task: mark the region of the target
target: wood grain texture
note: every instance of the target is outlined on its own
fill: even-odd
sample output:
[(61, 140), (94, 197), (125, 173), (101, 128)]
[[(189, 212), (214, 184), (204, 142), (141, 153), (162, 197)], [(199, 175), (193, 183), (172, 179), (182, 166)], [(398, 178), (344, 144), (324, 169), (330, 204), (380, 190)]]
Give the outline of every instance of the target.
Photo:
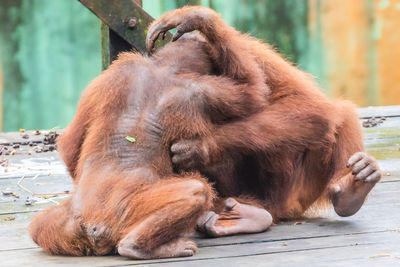
[[(34, 263), (39, 265), (60, 266), (78, 265), (83, 266), (219, 266), (227, 265), (236, 266), (264, 266), (268, 265), (289, 266), (319, 265), (328, 266), (352, 266), (356, 265), (369, 266), (394, 266), (400, 263), (400, 215), (400, 173), (400, 155), (392, 153), (386, 148), (394, 138), (385, 135), (385, 130), (400, 130), (399, 117), (389, 117), (385, 122), (377, 127), (364, 129), (364, 142), (367, 148), (373, 155), (381, 147), (388, 156), (378, 160), (383, 172), (387, 174), (371, 193), (365, 204), (356, 215), (344, 218), (336, 215), (332, 210), (326, 210), (307, 218), (282, 223), (273, 227), (264, 233), (216, 238), (202, 238), (196, 234), (195, 239), (199, 247), (198, 253), (194, 257), (144, 261), (129, 260), (119, 256), (93, 257), (67, 257), (47, 255), (30, 240), (27, 229), (30, 220), (35, 214), (35, 209), (41, 209), (55, 204), (45, 199), (40, 203), (36, 203), (32, 206), (24, 206), (24, 200), (28, 194), (19, 188), (16, 184), (23, 172), (16, 167), (9, 172), (17, 172), (12, 176), (4, 172), (4, 167), (0, 165), (0, 190), (7, 188), (21, 195), (19, 199), (0, 195), (0, 261), (2, 266), (20, 266)], [(34, 179), (31, 175), (23, 181), (25, 186), (38, 192), (51, 192), (71, 189), (71, 183), (67, 175), (57, 168), (59, 161), (57, 153), (47, 153), (38, 155), (7, 157), (14, 166), (20, 166), (26, 158), (34, 158), (41, 170), (45, 161), (55, 166), (45, 169), (58, 174), (47, 176), (41, 175)], [(378, 108), (360, 109), (358, 114), (380, 114), (389, 110)], [(392, 107), (389, 111), (393, 114), (400, 112), (399, 108)], [(51, 200), (59, 201), (66, 196), (61, 195)], [(20, 134), (14, 132), (14, 138)]]
[[(142, 9), (135, 1), (127, 0), (114, 1), (102, 0), (78, 0), (90, 10), (112, 30), (133, 47), (136, 51), (145, 52), (147, 51), (145, 45), (145, 40), (147, 33), (147, 29), (149, 25), (154, 19)], [(171, 36), (168, 32), (165, 39), (157, 41), (156, 47), (163, 45), (171, 40)], [(128, 19), (134, 17), (137, 21), (137, 25), (133, 28), (128, 27)]]

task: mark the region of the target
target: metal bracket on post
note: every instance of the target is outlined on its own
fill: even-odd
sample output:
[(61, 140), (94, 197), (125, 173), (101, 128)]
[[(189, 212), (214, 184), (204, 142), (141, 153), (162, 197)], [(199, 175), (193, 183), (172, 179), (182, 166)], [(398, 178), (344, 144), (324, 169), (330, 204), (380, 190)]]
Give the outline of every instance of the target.
[[(135, 50), (146, 54), (145, 40), (147, 33), (147, 28), (154, 19), (141, 8), (139, 4), (132, 0), (119, 0), (115, 1), (105, 0), (79, 0), (82, 4), (90, 10), (102, 21), (101, 28), (102, 65), (105, 70), (113, 60), (115, 60), (120, 52)], [(167, 33), (165, 40), (158, 40), (156, 43), (156, 48), (161, 46), (171, 40), (171, 34)]]

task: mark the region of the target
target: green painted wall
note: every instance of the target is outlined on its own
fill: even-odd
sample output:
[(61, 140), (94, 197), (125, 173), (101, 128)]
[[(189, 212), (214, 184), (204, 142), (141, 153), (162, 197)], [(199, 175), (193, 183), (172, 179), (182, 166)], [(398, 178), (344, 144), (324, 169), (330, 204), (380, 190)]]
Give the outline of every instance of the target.
[[(400, 0), (370, 0), (346, 1), (339, 5), (333, 0), (143, 0), (143, 8), (156, 19), (166, 11), (181, 7), (186, 4), (196, 4), (211, 7), (221, 14), (225, 21), (239, 30), (271, 43), (286, 57), (315, 76), (317, 81), (329, 96), (342, 96), (354, 101), (360, 105), (400, 104), (400, 78), (398, 64), (400, 57), (398, 46), (400, 42)], [(3, 122), (3, 131), (12, 131), (21, 128), (34, 129), (51, 128), (55, 126), (65, 127), (73, 117), (80, 94), (89, 82), (101, 72), (100, 39), (100, 24), (97, 18), (76, 0), (0, 0), (0, 71), (0, 87), (3, 78), (2, 118)]]
[[(0, 61), (3, 68), (3, 131), (14, 131), (20, 128), (33, 129), (44, 129), (56, 126), (65, 127), (73, 117), (81, 92), (92, 79), (101, 72), (100, 42), (100, 24), (96, 17), (75, 0), (1, 0), (0, 5)], [(290, 59), (297, 61), (302, 65), (305, 59), (308, 43), (306, 22), (307, 6), (306, 1), (259, 1), (233, 0), (227, 5), (225, 0), (143, 0), (144, 9), (154, 17), (158, 17), (166, 11), (181, 7), (186, 4), (198, 4), (214, 8), (231, 25), (244, 32), (248, 32), (256, 37), (268, 40)]]
[(77, 102), (81, 92), (92, 79), (100, 73), (101, 69), (100, 44), (100, 23), (92, 13), (84, 8), (79, 2), (70, 0), (2, 0), (0, 4), (0, 60), (3, 67), (3, 131), (12, 131), (22, 128), (32, 129), (51, 128), (55, 126), (65, 127), (71, 120), (75, 112)]
[(308, 59), (309, 37), (307, 25), (308, 1), (278, 0), (280, 1), (270, 0), (232, 0), (228, 1), (224, 0), (196, 0), (198, 1), (156, 0), (149, 1), (143, 0), (143, 8), (152, 16), (157, 18), (167, 11), (184, 6), (186, 4), (194, 5), (199, 4), (212, 8), (218, 12), (228, 24), (243, 32), (267, 41), (275, 46), (282, 53), (288, 58), (293, 61), (298, 62), (305, 67), (308, 63)]

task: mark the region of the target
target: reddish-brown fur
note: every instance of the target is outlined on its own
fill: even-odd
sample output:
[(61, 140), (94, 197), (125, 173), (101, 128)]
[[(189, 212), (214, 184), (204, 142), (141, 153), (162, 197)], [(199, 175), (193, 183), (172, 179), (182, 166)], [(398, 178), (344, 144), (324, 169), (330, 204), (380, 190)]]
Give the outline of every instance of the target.
[[(224, 23), (216, 13), (209, 9), (196, 7), (187, 7), (169, 12), (152, 25), (149, 31), (148, 45), (151, 49), (158, 34), (175, 27), (177, 31), (173, 39), (177, 39), (186, 32), (197, 29), (205, 36), (210, 46), (210, 54), (221, 75), (233, 77), (240, 81), (245, 80), (250, 85), (256, 83), (261, 79), (268, 87), (269, 93), (263, 111), (254, 113), (240, 120), (234, 120), (215, 126), (212, 135), (177, 145), (176, 153), (179, 157), (179, 147), (193, 147), (191, 155), (183, 159), (177, 157), (174, 163), (181, 169), (197, 169), (217, 184), (216, 188), (222, 197), (235, 197), (243, 203), (248, 203), (249, 195), (254, 205), (260, 205), (270, 212), (275, 220), (300, 217), (317, 200), (322, 203), (332, 200), (336, 211), (339, 215), (348, 216), (355, 213), (361, 206), (366, 196), (380, 177), (375, 160), (371, 156), (365, 161), (371, 165), (369, 171), (376, 171), (369, 183), (354, 180), (354, 174), (345, 171), (348, 159), (355, 153), (363, 150), (361, 131), (354, 105), (347, 101), (331, 101), (321, 93), (318, 87), (309, 76), (285, 60), (270, 47), (253, 38), (241, 34)], [(337, 185), (341, 188), (341, 196), (354, 193), (354, 199), (343, 201), (336, 201), (339, 195)], [(195, 147), (207, 148), (205, 152)], [(203, 160), (191, 161), (190, 157)]]
[[(74, 181), (76, 189), (71, 199), (38, 215), (32, 223), (30, 229), (32, 239), (45, 250), (54, 254), (87, 255), (102, 255), (114, 252), (122, 243), (141, 251), (139, 257), (165, 257), (165, 254), (151, 254), (159, 247), (193, 229), (198, 217), (212, 206), (213, 192), (207, 181), (195, 172), (175, 174), (171, 163), (169, 148), (175, 141), (212, 135), (213, 123), (242, 118), (259, 111), (263, 108), (268, 90), (264, 83), (249, 85), (247, 81), (237, 81), (226, 77), (211, 75), (215, 69), (207, 53), (207, 44), (198, 36), (193, 36), (170, 45), (150, 59), (134, 53), (124, 53), (102, 74), (92, 82), (83, 94), (75, 117), (58, 142), (61, 154)], [(139, 233), (134, 232), (147, 219), (153, 222)], [(186, 49), (191, 54), (178, 56), (177, 49)], [(126, 136), (136, 137), (136, 142), (132, 143), (126, 140)], [(136, 235), (133, 241), (128, 238), (133, 231)], [(201, 182), (202, 186), (197, 185), (193, 180)]]
[[(299, 217), (315, 200), (328, 195), (330, 184), (339, 182), (352, 186), (351, 174), (340, 177), (351, 154), (362, 150), (361, 134), (353, 106), (345, 102), (332, 102), (322, 95), (308, 76), (284, 60), (271, 48), (226, 26), (214, 12), (203, 8), (184, 8), (166, 14), (150, 27), (148, 44), (153, 42), (166, 23), (171, 28), (177, 26), (177, 37), (190, 30), (199, 30), (206, 38), (195, 35), (168, 45), (151, 58), (132, 53), (124, 53), (103, 73), (91, 83), (82, 96), (76, 116), (59, 141), (60, 152), (75, 183), (75, 191), (70, 199), (39, 214), (31, 224), (30, 230), (33, 240), (49, 253), (77, 255), (103, 255), (117, 251), (130, 257), (147, 258), (191, 255), (186, 252), (195, 250), (191, 244), (185, 243), (188, 248), (182, 248), (182, 235), (193, 228), (201, 214), (212, 208), (213, 192), (205, 177), (214, 182), (220, 197), (238, 197), (239, 201), (265, 208), (277, 219)], [(190, 150), (186, 159), (171, 157), (171, 146), (189, 140)], [(126, 140), (125, 136), (136, 137), (135, 144)]]

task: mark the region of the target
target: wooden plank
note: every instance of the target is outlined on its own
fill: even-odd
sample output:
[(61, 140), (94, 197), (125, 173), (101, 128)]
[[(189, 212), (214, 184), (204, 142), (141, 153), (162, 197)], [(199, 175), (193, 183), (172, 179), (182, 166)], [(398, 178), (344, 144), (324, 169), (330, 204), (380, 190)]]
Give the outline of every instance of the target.
[[(14, 194), (16, 194), (18, 197), (11, 195), (0, 195), (0, 214), (9, 214), (30, 211), (40, 210), (58, 203), (62, 201), (64, 198), (69, 197), (69, 194), (62, 194), (67, 191), (69, 192), (73, 190), (71, 179), (69, 176), (51, 176), (46, 175), (42, 176), (36, 176), (22, 179), (4, 179), (0, 180), (0, 191), (8, 190)], [(28, 199), (32, 202), (30, 205), (26, 205), (26, 200)], [(18, 185), (18, 181), (26, 189), (24, 190)], [(39, 195), (33, 195), (27, 191), (28, 190)]]
[(398, 105), (395, 105), (391, 106), (371, 106), (363, 108), (358, 108), (357, 110), (360, 118), (380, 117), (385, 116), (387, 117), (400, 116), (400, 106)]
[[(105, 23), (111, 29), (120, 37), (130, 44), (135, 50), (142, 52), (146, 52), (145, 41), (148, 26), (154, 19), (144, 11), (135, 1), (129, 0), (110, 1), (108, 0), (78, 0), (89, 9)], [(165, 40), (158, 40), (156, 43), (156, 48), (161, 46), (171, 40), (171, 34), (167, 33)], [(130, 28), (128, 24), (130, 18), (135, 18), (137, 22), (136, 26)]]
[[(363, 139), (366, 151), (372, 155), (379, 160), (379, 164), (384, 174), (384, 180), (391, 180), (395, 176), (400, 177), (400, 117), (388, 117), (383, 123), (371, 128), (363, 128)], [(360, 120), (361, 125), (363, 120)]]
[[(368, 248), (368, 253), (360, 254), (353, 256), (362, 258), (364, 255), (371, 256), (379, 254), (383, 251), (396, 255), (398, 247), (397, 244), (400, 240), (400, 235), (395, 235), (391, 232), (385, 233), (377, 233), (366, 235), (361, 235), (357, 236), (351, 235), (337, 238), (327, 237), (318, 238), (311, 240), (292, 240), (283, 242), (261, 243), (257, 243), (242, 245), (230, 245), (215, 247), (202, 248), (197, 255), (184, 261), (180, 259), (173, 259), (155, 262), (153, 263), (164, 262), (170, 262), (176, 264), (173, 266), (180, 266), (176, 263), (186, 264), (208, 266), (206, 262), (213, 262), (214, 267), (219, 265), (214, 261), (223, 260), (227, 263), (235, 264), (238, 259), (247, 259), (247, 264), (252, 263), (256, 263), (253, 257), (260, 257), (259, 264), (283, 264), (282, 258), (288, 258), (292, 264), (297, 262), (297, 255), (308, 251), (311, 254), (303, 259), (308, 261), (308, 266), (312, 263), (314, 258), (316, 260), (314, 263), (321, 260), (329, 260), (334, 262), (344, 256), (349, 259), (348, 250), (354, 247), (359, 247)], [(340, 249), (340, 253), (319, 259), (313, 255), (322, 250), (329, 250), (335, 248)], [(252, 257), (250, 262), (248, 257)]]
[[(398, 228), (400, 224), (400, 216), (392, 217), (386, 215), (400, 213), (400, 205), (398, 197), (400, 194), (400, 182), (393, 182), (391, 183), (379, 183), (373, 191), (365, 204), (357, 214), (351, 217), (343, 218), (336, 215), (330, 210), (317, 214), (323, 217), (306, 218), (298, 220), (299, 224), (293, 221), (282, 223), (273, 227), (265, 233), (225, 237), (215, 239), (195, 237), (199, 247), (219, 246), (233, 244), (240, 244), (264, 242), (273, 242), (300, 239), (310, 239), (322, 237), (366, 234), (376, 232), (392, 231)], [(15, 221), (3, 221), (0, 225), (0, 250), (14, 250), (19, 248), (36, 247), (31, 241), (29, 246), (26, 242), (27, 228), (30, 218), (34, 214), (15, 216)], [(24, 238), (19, 238), (21, 233), (25, 233)], [(380, 218), (379, 223), (376, 223), (376, 218)], [(2, 218), (0, 215), (0, 222)]]
[[(112, 61), (116, 60), (119, 53), (126, 51), (131, 51), (135, 50), (137, 51), (139, 50), (122, 37), (115, 31), (113, 25), (111, 29), (105, 22), (101, 21), (101, 39), (102, 61), (102, 69), (104, 70), (108, 68)], [(137, 27), (138, 19), (135, 17), (128, 17), (124, 20), (119, 20), (119, 26), (124, 26), (129, 29), (133, 30)], [(142, 1), (136, 0), (138, 6), (142, 7)], [(90, 0), (81, 2), (85, 5), (89, 4)], [(94, 8), (94, 5), (91, 6)], [(134, 41), (137, 42), (137, 40)]]
[[(111, 62), (118, 58), (119, 53), (127, 51), (132, 51), (136, 49), (128, 42), (117, 34), (114, 30), (110, 28), (101, 20), (101, 35), (102, 57), (102, 68), (103, 70), (107, 69)], [(123, 21), (119, 23), (128, 23), (129, 28), (133, 28), (129, 21), (137, 22), (136, 18), (127, 18), (125, 22)], [(135, 1), (141, 8), (142, 6), (141, 1)]]
[[(4, 164), (0, 166), (0, 180), (7, 179), (18, 179), (23, 176), (28, 177), (33, 177), (37, 175), (43, 176), (44, 175), (58, 175), (62, 176), (68, 175), (66, 168), (64, 164), (60, 158), (58, 152), (48, 152), (44, 153), (34, 153), (31, 155), (24, 154), (18, 155), (3, 156), (2, 159), (5, 160)], [(24, 149), (23, 147), (22, 149), (18, 150), (19, 152), (23, 153)]]
[[(326, 237), (316, 238), (312, 240), (293, 240), (273, 242), (261, 242), (246, 244), (234, 244), (221, 246), (205, 247), (201, 248), (195, 256), (188, 258), (179, 258), (141, 261), (137, 260), (130, 260), (123, 257), (112, 256), (104, 257), (74, 257), (52, 256), (46, 255), (39, 249), (30, 249), (6, 251), (0, 251), (0, 258), (3, 265), (8, 266), (23, 265), (32, 262), (39, 262), (42, 264), (49, 264), (66, 265), (79, 264), (79, 266), (124, 266), (147, 265), (165, 263), (172, 263), (176, 264), (179, 262), (186, 264), (205, 264), (204, 260), (229, 259), (236, 260), (240, 258), (259, 256), (274, 256), (276, 264), (281, 262), (282, 254), (286, 257), (293, 257), (291, 254), (310, 252), (340, 248), (342, 253), (325, 258), (333, 261), (347, 255), (348, 249), (355, 247), (359, 247), (368, 248), (367, 253), (360, 253), (355, 258), (360, 258), (378, 255), (383, 253), (396, 255), (398, 252), (398, 244), (400, 240), (400, 234), (397, 232), (381, 232), (364, 235), (353, 235), (343, 236), (339, 238)], [(309, 261), (313, 257), (307, 257)]]
[[(45, 134), (48, 134), (50, 130), (40, 130), (38, 135), (34, 133), (37, 131), (29, 130), (27, 130), (23, 132), (0, 132), (0, 145), (7, 145), (11, 143), (32, 142), (36, 143), (41, 142), (42, 142), (45, 136)], [(58, 129), (55, 131), (59, 134), (60, 134), (64, 131), (62, 129)], [(29, 138), (25, 139), (21, 137), (24, 135), (27, 134)]]
[[(300, 248), (297, 250), (290, 250), (278, 252), (274, 251), (263, 251), (257, 254), (249, 255), (238, 254), (230, 257), (220, 257), (197, 259), (191, 258), (185, 261), (169, 261), (159, 265), (162, 266), (250, 266), (342, 266), (356, 266), (358, 263), (361, 266), (398, 266), (399, 262), (399, 253), (398, 238), (389, 237), (393, 240), (387, 240), (386, 244), (369, 242), (363, 243), (356, 241), (347, 245), (337, 244), (336, 240), (327, 240), (332, 246), (307, 249), (309, 248)], [(370, 236), (371, 239), (380, 239), (385, 238), (389, 235), (375, 236)], [(282, 243), (282, 246), (290, 246), (289, 243)], [(119, 265), (120, 266), (129, 266), (133, 264)], [(237, 251), (242, 251), (240, 247)]]
[(110, 36), (109, 37), (110, 30), (108, 26), (102, 21), (101, 22), (101, 48), (102, 66), (102, 70), (104, 70), (108, 68), (111, 62), (110, 61)]
[[(383, 182), (379, 183), (371, 193), (366, 203), (356, 215), (346, 218), (342, 218), (334, 214), (332, 210), (320, 213), (318, 217), (305, 218), (294, 222), (286, 222), (273, 227), (265, 233), (235, 236), (213, 239), (196, 236), (195, 239), (199, 246), (199, 250), (195, 257), (146, 261), (133, 261), (120, 256), (97, 257), (63, 257), (46, 255), (30, 239), (28, 233), (28, 225), (35, 210), (49, 206), (54, 203), (36, 203), (31, 207), (26, 208), (23, 201), (25, 192), (18, 191), (17, 183), (21, 174), (26, 172), (24, 164), (26, 158), (33, 158), (34, 164), (39, 167), (31, 173), (37, 172), (47, 164), (57, 162), (54, 166), (63, 166), (63, 175), (41, 176), (35, 179), (28, 178), (23, 182), (28, 188), (44, 192), (63, 190), (72, 186), (71, 181), (66, 172), (65, 168), (56, 153), (45, 153), (40, 155), (27, 155), (7, 156), (10, 162), (20, 167), (12, 169), (0, 181), (0, 189), (7, 187), (21, 194), (22, 198), (14, 202), (0, 201), (0, 212), (9, 211), (6, 215), (0, 215), (0, 261), (4, 265), (20, 265), (35, 261), (41, 264), (60, 265), (78, 264), (82, 266), (106, 266), (155, 265), (171, 265), (175, 266), (184, 265), (203, 266), (224, 264), (239, 265), (251, 264), (263, 266), (267, 263), (281, 265), (294, 265), (300, 262), (301, 264), (339, 262), (343, 263), (376, 264), (391, 264), (397, 261), (397, 254), (400, 248), (399, 235), (400, 216), (389, 216), (389, 214), (400, 214), (400, 174), (398, 161), (400, 157), (395, 156), (379, 160), (380, 165), (384, 171), (391, 172), (391, 176), (385, 176)], [(384, 130), (400, 128), (397, 126), (398, 118), (392, 117), (377, 127), (364, 129), (366, 146), (369, 151), (374, 149), (374, 143), (379, 143), (380, 147), (390, 146), (389, 136), (383, 134)], [(374, 255), (387, 255), (382, 257), (374, 257)], [(20, 213), (26, 211), (33, 211), (30, 213)], [(45, 159), (37, 161), (41, 156)], [(48, 165), (45, 171), (49, 171)]]
[(33, 214), (25, 214), (25, 216), (19, 216), (18, 218), (12, 217), (11, 218), (15, 218), (14, 221), (4, 221), (5, 218), (9, 218), (11, 217), (0, 216), (0, 251), (7, 251), (27, 249), (38, 248), (38, 246), (31, 240), (28, 229), (29, 223), (31, 219)]

